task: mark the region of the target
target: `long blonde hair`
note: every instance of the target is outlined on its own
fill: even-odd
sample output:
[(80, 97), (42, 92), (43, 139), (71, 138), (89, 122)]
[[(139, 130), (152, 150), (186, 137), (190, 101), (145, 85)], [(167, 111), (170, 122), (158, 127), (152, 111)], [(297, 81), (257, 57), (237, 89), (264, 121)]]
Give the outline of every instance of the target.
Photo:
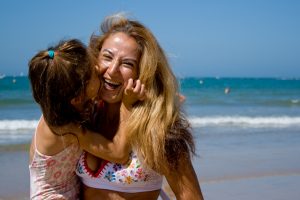
[(166, 56), (163, 50), (149, 29), (147, 29), (144, 25), (137, 21), (130, 20), (121, 14), (108, 16), (101, 25), (102, 35), (98, 36), (94, 35), (91, 37), (90, 46), (94, 51), (95, 56), (98, 56), (100, 50), (106, 38), (112, 33), (122, 32), (134, 38), (139, 46), (140, 56), (140, 61), (138, 71), (138, 78), (145, 84), (147, 91), (147, 99), (135, 105), (131, 116), (127, 122), (127, 131), (132, 144), (138, 155), (142, 157), (146, 165), (160, 172), (173, 168), (176, 169), (179, 163), (179, 158), (189, 158), (191, 151), (194, 155), (195, 147), (189, 124), (186, 119), (181, 109), (178, 96), (178, 85), (177, 80), (170, 67)]

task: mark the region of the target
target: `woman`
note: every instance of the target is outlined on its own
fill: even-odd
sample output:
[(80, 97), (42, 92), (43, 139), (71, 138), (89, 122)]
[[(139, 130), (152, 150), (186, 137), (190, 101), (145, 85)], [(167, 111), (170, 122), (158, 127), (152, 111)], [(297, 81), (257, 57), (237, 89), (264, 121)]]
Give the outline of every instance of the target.
[(130, 118), (126, 121), (128, 138), (130, 138), (133, 150), (130, 162), (126, 165), (121, 165), (98, 159), (88, 154), (83, 154), (78, 164), (77, 173), (85, 185), (83, 195), (85, 199), (157, 199), (162, 185), (162, 177), (165, 176), (177, 199), (203, 199), (199, 183), (191, 162), (190, 154), (194, 154), (194, 146), (193, 139), (188, 122), (181, 111), (176, 78), (171, 70), (164, 52), (150, 31), (139, 22), (130, 20), (121, 15), (114, 15), (105, 19), (101, 27), (103, 35), (91, 37), (90, 45), (98, 59), (100, 67), (107, 69), (103, 76), (104, 85), (101, 91), (101, 97), (105, 103), (107, 121), (100, 121), (99, 126), (107, 138), (112, 138), (116, 132), (110, 128), (118, 125), (119, 110), (124, 88), (129, 78), (141, 80), (147, 90), (147, 97), (144, 101), (136, 103), (133, 108)]

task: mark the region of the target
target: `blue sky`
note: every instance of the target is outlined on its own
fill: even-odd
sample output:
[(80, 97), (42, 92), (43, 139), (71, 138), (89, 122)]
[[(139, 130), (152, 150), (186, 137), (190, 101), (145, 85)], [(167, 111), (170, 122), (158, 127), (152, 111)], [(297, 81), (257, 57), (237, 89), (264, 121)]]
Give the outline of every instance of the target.
[(27, 74), (27, 63), (35, 53), (62, 39), (71, 38), (78, 38), (87, 43), (90, 35), (98, 30), (100, 23), (104, 17), (110, 14), (122, 11), (128, 12), (134, 18), (139, 20), (152, 30), (169, 57), (172, 66), (176, 75), (182, 77), (186, 76), (251, 77), (300, 77), (300, 1), (296, 0), (217, 0), (196, 0), (192, 1), (158, 0), (145, 1), (137, 0), (53, 0), (49, 1), (41, 0), (2, 0), (0, 4), (0, 42), (1, 46), (0, 53), (0, 74), (12, 75)]

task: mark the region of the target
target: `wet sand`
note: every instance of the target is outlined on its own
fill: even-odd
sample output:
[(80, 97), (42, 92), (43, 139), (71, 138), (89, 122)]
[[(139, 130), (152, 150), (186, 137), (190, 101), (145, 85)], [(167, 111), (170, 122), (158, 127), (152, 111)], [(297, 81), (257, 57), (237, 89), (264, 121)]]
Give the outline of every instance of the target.
[(28, 154), (27, 150), (21, 150), (19, 149), (17, 150), (0, 151), (0, 175), (1, 179), (0, 184), (0, 200), (22, 200), (29, 199), (29, 184), (30, 186), (29, 180), (28, 159)]
[[(229, 146), (221, 151), (219, 146), (215, 148), (210, 145), (208, 146), (204, 144), (198, 149), (201, 154), (199, 157), (195, 157), (193, 161), (194, 167), (200, 181), (203, 194), (206, 200), (251, 200), (281, 200), (286, 199), (293, 200), (299, 199), (300, 195), (299, 184), (300, 186), (300, 161), (299, 157), (300, 151), (300, 147), (296, 141), (286, 145), (268, 145), (256, 146), (248, 149), (247, 145), (239, 145), (239, 149), (235, 146)], [(20, 145), (3, 148), (0, 148), (0, 171), (1, 175), (0, 188), (0, 200), (16, 200), (29, 199), (29, 182), (28, 159), (28, 145)], [(172, 196), (170, 189), (165, 184), (164, 189)]]

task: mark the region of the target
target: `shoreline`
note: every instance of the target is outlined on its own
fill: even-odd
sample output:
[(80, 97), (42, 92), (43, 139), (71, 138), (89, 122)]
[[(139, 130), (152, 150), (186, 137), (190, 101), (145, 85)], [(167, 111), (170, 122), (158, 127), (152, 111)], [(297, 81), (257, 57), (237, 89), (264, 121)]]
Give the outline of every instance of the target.
[(30, 143), (20, 143), (18, 144), (8, 144), (0, 145), (0, 153), (9, 152), (27, 151), (29, 152), (30, 147)]

